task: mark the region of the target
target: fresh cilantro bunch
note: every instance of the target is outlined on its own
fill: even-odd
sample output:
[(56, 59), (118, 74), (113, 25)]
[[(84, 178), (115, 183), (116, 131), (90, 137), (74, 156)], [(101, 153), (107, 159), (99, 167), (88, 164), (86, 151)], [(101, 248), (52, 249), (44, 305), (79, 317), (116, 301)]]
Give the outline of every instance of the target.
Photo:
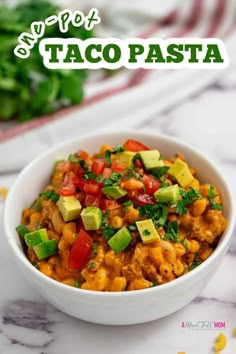
[[(87, 75), (85, 70), (50, 70), (44, 67), (42, 58), (39, 52), (38, 43), (31, 50), (31, 54), (29, 58), (25, 60), (16, 57), (13, 52), (18, 43), (18, 36), (23, 32), (30, 32), (30, 26), (33, 21), (37, 21), (44, 20), (48, 17), (57, 13), (60, 9), (46, 0), (29, 0), (14, 7), (0, 6), (0, 120), (8, 120), (12, 118), (16, 118), (20, 121), (26, 121), (34, 117), (52, 113), (62, 107), (80, 103), (83, 98), (83, 86)], [(83, 39), (91, 38), (93, 34), (82, 27), (76, 28), (70, 25), (68, 33), (63, 34), (59, 31), (58, 24), (46, 28), (43, 38), (58, 37), (73, 37)]]

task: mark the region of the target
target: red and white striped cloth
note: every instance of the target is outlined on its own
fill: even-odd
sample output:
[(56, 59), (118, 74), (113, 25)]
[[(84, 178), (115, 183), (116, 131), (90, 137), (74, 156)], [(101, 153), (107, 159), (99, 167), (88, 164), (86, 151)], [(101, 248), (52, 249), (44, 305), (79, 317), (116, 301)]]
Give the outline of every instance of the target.
[[(146, 114), (154, 114), (174, 103), (192, 94), (201, 87), (215, 80), (222, 72), (212, 70), (199, 72), (187, 70), (176, 71), (168, 70), (146, 70), (142, 69), (132, 70), (123, 69), (117, 74), (109, 78), (103, 77), (90, 78), (86, 86), (85, 100), (82, 105), (68, 108), (49, 116), (37, 118), (24, 124), (18, 125), (7, 130), (0, 130), (0, 156), (6, 156), (8, 150), (14, 147), (17, 151), (10, 161), (0, 161), (0, 169), (11, 170), (17, 157), (17, 164), (14, 168), (20, 168), (40, 152), (64, 139), (89, 132), (99, 127), (120, 126), (123, 117), (125, 126), (133, 120), (138, 124)], [(229, 44), (229, 56), (233, 57), (236, 40), (233, 35), (236, 28), (236, 0), (169, 0), (165, 2), (161, 0), (139, 0), (127, 2), (127, 0), (96, 0), (86, 1), (86, 7), (95, 6), (99, 8), (102, 19), (102, 26), (96, 30), (103, 36), (126, 38), (135, 36), (143, 38), (157, 37), (161, 38), (182, 37), (219, 37)], [(24, 150), (24, 158), (20, 157)], [(28, 153), (27, 144), (30, 148)]]

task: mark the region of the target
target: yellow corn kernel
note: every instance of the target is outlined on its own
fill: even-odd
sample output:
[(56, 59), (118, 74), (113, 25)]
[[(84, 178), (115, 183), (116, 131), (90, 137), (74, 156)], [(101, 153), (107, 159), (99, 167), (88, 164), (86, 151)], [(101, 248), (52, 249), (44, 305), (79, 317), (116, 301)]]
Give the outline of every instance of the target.
[(122, 228), (123, 224), (123, 219), (119, 216), (117, 215), (113, 217), (111, 221), (111, 223), (112, 227), (116, 229), (121, 228)]
[(179, 276), (183, 275), (185, 268), (183, 263), (179, 260), (177, 260), (177, 261), (173, 266), (173, 271), (176, 276)]
[(204, 261), (212, 254), (213, 250), (211, 247), (209, 247), (207, 248), (200, 253), (200, 258), (203, 262)]
[(173, 275), (172, 273), (173, 269), (171, 264), (165, 263), (166, 264), (162, 264), (159, 269), (161, 275), (167, 278), (169, 278)]
[(124, 291), (126, 287), (127, 283), (127, 281), (125, 277), (115, 277), (112, 282), (111, 286), (110, 291), (118, 292), (120, 291)]
[(233, 331), (233, 334), (236, 338), (236, 326)]
[(225, 335), (222, 333), (220, 333), (217, 338), (216, 342), (214, 346), (214, 348), (216, 351), (220, 351), (224, 349), (227, 343), (227, 339)]
[(64, 280), (63, 279), (62, 283), (69, 286), (75, 287), (75, 279), (73, 278), (68, 278)]
[(189, 252), (194, 253), (199, 251), (200, 246), (199, 242), (195, 240), (191, 240), (190, 242), (189, 249), (188, 247)]
[(181, 257), (182, 256), (186, 253), (186, 249), (182, 243), (175, 243), (174, 246), (176, 254), (177, 257)]
[(153, 248), (150, 248), (149, 250), (149, 254), (151, 259), (157, 267), (158, 266), (159, 266), (165, 262), (163, 255), (162, 248), (163, 247), (157, 247)]
[(197, 200), (192, 204), (191, 211), (191, 212), (194, 217), (198, 217), (202, 215), (205, 212), (207, 204), (207, 200), (204, 198), (202, 199)]

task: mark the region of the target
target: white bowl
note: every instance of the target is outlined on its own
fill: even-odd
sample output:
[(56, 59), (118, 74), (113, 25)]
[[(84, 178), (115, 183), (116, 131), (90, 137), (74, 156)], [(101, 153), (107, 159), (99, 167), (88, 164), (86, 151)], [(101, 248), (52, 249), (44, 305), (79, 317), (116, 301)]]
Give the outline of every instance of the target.
[[(83, 320), (102, 324), (119, 325), (136, 324), (151, 321), (166, 316), (180, 309), (194, 299), (209, 280), (221, 261), (229, 246), (234, 222), (234, 207), (232, 197), (228, 186), (220, 172), (214, 165), (192, 147), (165, 136), (161, 136), (147, 133), (117, 132), (118, 133), (94, 135), (75, 139), (48, 151), (29, 164), (20, 174), (10, 191), (6, 202), (4, 220), (6, 237), (14, 253), (15, 259), (27, 278), (48, 301), (63, 312)], [(22, 210), (30, 205), (39, 192), (43, 189), (48, 182), (54, 161), (63, 158), (67, 158), (70, 153), (82, 149), (86, 150), (91, 153), (96, 152), (104, 142), (113, 146), (124, 142), (129, 138), (139, 140), (151, 148), (158, 148), (166, 158), (173, 156), (178, 152), (183, 153), (190, 164), (198, 170), (198, 176), (201, 181), (210, 183), (217, 186), (222, 196), (225, 216), (228, 221), (227, 228), (216, 249), (210, 257), (197, 268), (185, 275), (166, 284), (148, 289), (118, 293), (98, 292), (83, 290), (67, 286), (51, 279), (33, 267), (25, 256), (15, 227), (20, 223)]]

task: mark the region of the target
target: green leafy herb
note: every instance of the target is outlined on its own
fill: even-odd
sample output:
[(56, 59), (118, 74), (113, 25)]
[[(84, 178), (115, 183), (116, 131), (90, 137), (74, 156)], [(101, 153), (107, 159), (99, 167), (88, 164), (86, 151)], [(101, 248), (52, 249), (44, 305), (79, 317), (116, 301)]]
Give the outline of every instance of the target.
[(121, 178), (120, 174), (116, 173), (118, 172), (112, 171), (111, 176), (110, 174), (110, 178), (105, 178), (103, 182), (104, 182), (104, 186), (106, 187), (108, 186), (117, 185), (121, 182)]
[(131, 231), (136, 232), (138, 230), (136, 224), (132, 224), (128, 226), (128, 229)]
[(190, 264), (188, 268), (189, 270), (190, 271), (194, 269), (200, 265), (201, 263), (200, 259), (199, 258), (195, 258), (193, 263), (191, 265)]
[(166, 174), (169, 169), (169, 167), (167, 166), (163, 166), (158, 169), (153, 169), (151, 172), (151, 174), (155, 177), (160, 180), (161, 177), (165, 174)]
[(143, 233), (144, 236), (148, 236), (152, 233), (147, 229), (146, 228), (143, 232)]
[(105, 211), (107, 212), (103, 215), (102, 220), (101, 226), (102, 234), (105, 239), (109, 239), (111, 237), (115, 234), (115, 231), (112, 226), (107, 224), (108, 219), (109, 217), (109, 213), (110, 215), (109, 211)]
[(139, 153), (136, 153), (133, 158), (132, 160), (134, 164), (136, 161), (136, 160), (140, 160), (140, 158), (141, 158)]
[(124, 202), (121, 204), (125, 207), (127, 207), (132, 205), (132, 201), (130, 200)]
[(153, 279), (152, 286), (153, 287), (154, 287), (158, 285), (158, 281), (155, 279), (154, 281)]
[(97, 254), (98, 243), (96, 242), (95, 241), (92, 245), (92, 257), (95, 257)]
[(164, 240), (171, 240), (176, 243), (177, 242), (179, 241), (179, 237), (180, 237), (179, 233), (178, 224), (177, 220), (176, 220), (171, 223), (168, 223), (166, 229), (166, 234), (165, 232)]
[(111, 164), (111, 151), (110, 150), (106, 150), (105, 153), (105, 159), (106, 163), (110, 168)]
[(218, 195), (214, 193), (214, 186), (210, 186), (210, 188), (208, 190), (208, 196), (211, 208), (211, 209), (216, 210), (222, 210), (222, 205), (217, 203), (215, 203), (217, 202), (213, 199), (218, 196)]
[(187, 212), (186, 206), (191, 204), (198, 199), (201, 199), (200, 191), (190, 187), (190, 190), (188, 191), (181, 189), (180, 188), (180, 192), (182, 199), (178, 200), (177, 204), (172, 206), (176, 206), (176, 213), (180, 215), (188, 213)]
[(80, 154), (75, 153), (77, 154), (72, 155), (74, 154), (70, 154), (68, 158), (69, 161), (80, 164), (80, 166), (81, 166), (83, 170), (87, 171), (88, 169), (88, 168), (85, 161), (78, 155)]
[(81, 288), (81, 284), (80, 284), (79, 280), (76, 279), (75, 282), (75, 287), (77, 288)]
[(139, 207), (138, 208), (140, 216), (142, 217), (146, 216), (148, 219), (152, 219), (153, 223), (154, 223), (155, 227), (163, 226), (165, 223), (167, 219), (168, 213), (168, 209), (167, 205), (159, 203), (158, 204), (150, 205), (146, 205)]
[(46, 200), (49, 200), (49, 198), (52, 202), (57, 203), (58, 199), (59, 201), (60, 196), (59, 194), (54, 191), (56, 190), (50, 189), (45, 192), (39, 194), (39, 196)]
[(93, 171), (87, 171), (84, 173), (84, 177), (82, 177), (86, 180), (95, 180), (97, 176), (96, 175)]
[(29, 229), (25, 226), (27, 225), (21, 224), (16, 227), (16, 231), (17, 231), (20, 237), (24, 238), (25, 234), (30, 232), (29, 231)]
[(96, 182), (101, 183), (103, 182), (103, 177), (100, 173), (100, 175), (98, 175), (95, 179)]
[(41, 211), (42, 203), (42, 199), (38, 199), (34, 205), (34, 208), (36, 212), (40, 212)]
[(37, 270), (38, 268), (38, 266), (36, 262), (35, 262), (31, 264), (34, 266)]
[(91, 269), (95, 264), (95, 262), (91, 261), (93, 262), (90, 262), (87, 266), (88, 269)]

